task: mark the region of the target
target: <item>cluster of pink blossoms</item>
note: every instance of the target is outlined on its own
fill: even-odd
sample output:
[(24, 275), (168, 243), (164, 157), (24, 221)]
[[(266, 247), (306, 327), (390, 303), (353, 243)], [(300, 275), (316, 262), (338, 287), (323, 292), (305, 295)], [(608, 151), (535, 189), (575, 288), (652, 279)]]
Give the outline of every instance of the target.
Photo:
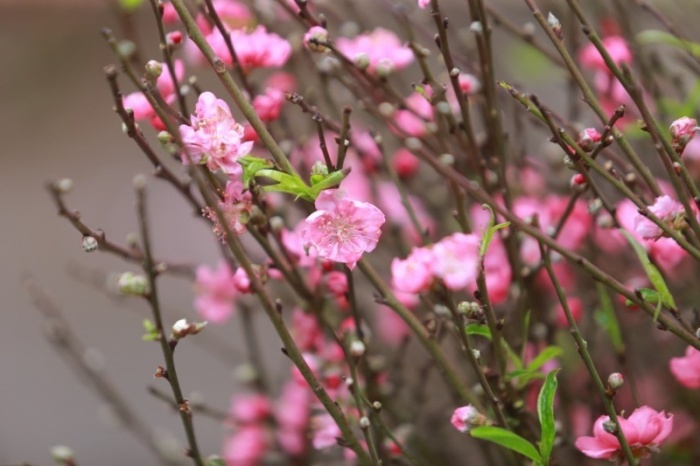
[(244, 142), (244, 131), (242, 125), (238, 124), (233, 117), (228, 104), (224, 101), (215, 97), (211, 92), (204, 92), (199, 97), (195, 108), (195, 112), (191, 117), (191, 125), (180, 125), (180, 132), (185, 148), (181, 156), (183, 164), (206, 164), (211, 171), (220, 170), (229, 175), (239, 176), (242, 172), (242, 168), (238, 162), (239, 158), (249, 154), (253, 146), (253, 142)]
[[(618, 417), (622, 431), (633, 453), (636, 458), (644, 458), (656, 450), (660, 443), (668, 437), (673, 427), (673, 415), (666, 415), (664, 411), (658, 412), (649, 407), (645, 406), (635, 410), (628, 418)], [(614, 460), (623, 456), (618, 438), (606, 430), (606, 423), (610, 420), (609, 416), (601, 416), (595, 422), (593, 431), (594, 437), (579, 437), (574, 444), (583, 453), (592, 458), (600, 458)]]
[[(680, 230), (686, 226), (685, 219), (685, 211), (683, 206), (668, 195), (657, 197), (655, 203), (647, 209), (663, 223), (667, 225), (673, 230)], [(641, 238), (649, 240), (655, 240), (665, 235), (665, 232), (655, 223), (647, 217), (640, 214), (635, 220), (635, 231)]]
[(370, 74), (388, 74), (396, 70), (404, 69), (414, 61), (414, 55), (411, 49), (401, 43), (399, 39), (392, 31), (381, 28), (377, 28), (370, 32), (364, 33), (352, 39), (341, 37), (336, 40), (336, 45), (339, 51), (360, 66), (365, 67)]

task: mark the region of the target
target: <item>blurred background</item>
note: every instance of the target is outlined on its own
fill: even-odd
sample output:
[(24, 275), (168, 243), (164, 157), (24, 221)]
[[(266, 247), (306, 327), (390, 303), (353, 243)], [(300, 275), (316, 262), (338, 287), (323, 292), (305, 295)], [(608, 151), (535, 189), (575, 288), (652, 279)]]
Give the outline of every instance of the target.
[[(144, 302), (115, 300), (85, 281), (87, 277), (109, 272), (136, 271), (136, 267), (101, 253), (85, 254), (81, 247), (81, 236), (63, 219), (59, 218), (44, 185), (47, 181), (70, 177), (75, 184), (67, 199), (91, 227), (104, 229), (112, 240), (124, 245), (126, 236), (137, 229), (132, 181), (136, 173), (150, 173), (151, 167), (122, 133), (119, 120), (111, 109), (111, 98), (102, 69), (115, 61), (100, 34), (101, 27), (119, 28), (108, 2), (91, 1), (0, 1), (0, 129), (3, 167), (0, 171), (2, 226), (0, 295), (2, 299), (0, 334), (0, 465), (50, 464), (50, 446), (64, 444), (74, 449), (81, 464), (110, 465), (153, 464), (149, 452), (116, 424), (108, 406), (79, 380), (45, 339), (41, 318), (21, 283), (29, 277), (48, 292), (63, 310), (74, 331), (88, 348), (85, 361), (106, 375), (163, 442), (182, 447), (184, 440), (178, 415), (146, 391), (149, 384), (167, 390), (166, 383), (151, 377), (163, 358), (156, 344), (141, 342), (142, 322), (148, 310)], [(149, 204), (157, 257), (213, 265), (217, 262), (217, 250), (204, 223), (194, 218), (187, 206), (165, 184), (149, 182)], [(186, 341), (178, 350), (178, 369), (186, 396), (225, 409), (236, 386), (232, 367), (213, 355), (218, 352), (242, 360), (243, 348), (238, 327), (234, 324), (211, 330), (215, 343), (205, 349)], [(163, 301), (171, 321), (193, 315), (191, 286), (187, 281), (169, 277), (164, 279)], [(203, 452), (219, 452), (223, 434), (219, 423), (198, 415), (195, 425)], [(281, 380), (286, 376), (285, 363), (264, 319), (258, 319), (265, 353), (272, 374), (278, 366)], [(559, 77), (534, 75), (529, 89), (561, 92), (564, 86)], [(145, 38), (154, 37), (150, 8), (143, 9), (138, 25)], [(494, 2), (518, 5), (508, 13), (522, 21), (530, 20), (522, 1)], [(679, 10), (693, 2), (667, 3), (669, 17), (682, 18)], [(524, 58), (515, 53), (509, 67), (517, 68)], [(559, 80), (559, 88), (552, 88), (553, 77)]]

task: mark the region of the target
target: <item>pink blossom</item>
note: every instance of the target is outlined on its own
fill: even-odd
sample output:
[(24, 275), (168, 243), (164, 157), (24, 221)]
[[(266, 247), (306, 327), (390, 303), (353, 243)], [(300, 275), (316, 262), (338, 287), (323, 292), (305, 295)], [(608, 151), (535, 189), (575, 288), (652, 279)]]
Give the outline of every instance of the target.
[[(251, 70), (257, 68), (278, 68), (283, 66), (291, 56), (292, 48), (291, 43), (274, 33), (268, 33), (265, 27), (260, 24), (251, 33), (241, 29), (236, 29), (230, 32), (231, 41), (234, 45), (239, 64), (246, 70)], [(207, 36), (207, 40), (218, 56), (229, 66), (233, 66), (233, 60), (223, 37), (218, 30), (214, 30)]]
[(695, 119), (687, 117), (683, 117), (676, 120), (671, 124), (670, 129), (670, 133), (674, 140), (682, 138), (688, 140), (693, 137), (695, 133), (698, 129), (697, 122)]
[(394, 113), (394, 121), (399, 130), (410, 136), (421, 137), (427, 133), (426, 123), (433, 120), (433, 108), (427, 98), (419, 93), (415, 92), (405, 99), (405, 104), (408, 109), (398, 110)]
[(228, 180), (224, 193), (224, 199), (218, 202), (219, 213), (222, 215), (223, 219), (220, 218), (216, 211), (207, 207), (203, 210), (203, 214), (211, 220), (214, 224), (213, 233), (224, 241), (226, 233), (226, 226), (233, 234), (240, 235), (245, 231), (245, 226), (249, 219), (252, 208), (252, 196), (250, 192), (244, 189), (242, 181), (236, 180)]
[(373, 74), (377, 73), (378, 67), (383, 66), (398, 70), (403, 69), (413, 62), (414, 58), (413, 53), (409, 47), (402, 45), (399, 39), (392, 31), (377, 27), (374, 31), (362, 34), (352, 39), (342, 38), (337, 39), (336, 43), (337, 49), (351, 60), (355, 60), (359, 55), (363, 54), (367, 56), (369, 63), (367, 71)]
[(201, 266), (197, 268), (196, 273), (195, 288), (196, 294), (194, 305), (201, 316), (211, 322), (216, 323), (223, 323), (231, 316), (234, 311), (234, 301), (239, 294), (233, 283), (233, 274), (226, 262), (221, 262), (216, 270), (211, 269), (205, 266)]
[(344, 296), (348, 291), (348, 285), (347, 278), (346, 274), (340, 271), (335, 271), (335, 270), (326, 274), (326, 285), (331, 294), (338, 296)]
[[(659, 444), (668, 437), (672, 430), (673, 424), (673, 414), (666, 415), (664, 411), (659, 412), (646, 406), (637, 409), (626, 419), (621, 416), (617, 416), (622, 430), (636, 458), (646, 457), (658, 448)], [(622, 456), (620, 444), (616, 436), (605, 431), (604, 423), (609, 420), (609, 416), (601, 416), (595, 422), (593, 431), (594, 437), (579, 437), (575, 443), (576, 447), (587, 456), (594, 458), (616, 459)]]
[(291, 431), (304, 431), (308, 424), (310, 413), (310, 406), (312, 399), (312, 393), (308, 387), (290, 381), (285, 384), (280, 395), (275, 412), (275, 418), (280, 429)]
[(474, 283), (477, 277), (478, 269), (480, 241), (475, 235), (471, 234), (456, 233), (444, 238), (433, 246), (433, 254), (434, 258), (433, 269), (436, 276), (442, 279), (448, 289), (457, 290), (462, 289)]
[(386, 306), (380, 306), (378, 309), (377, 321), (376, 322), (377, 331), (382, 340), (388, 344), (395, 347), (400, 345), (410, 334), (410, 329), (403, 319), (392, 309)]
[(385, 216), (378, 208), (371, 204), (360, 201), (347, 199), (343, 190), (327, 190), (320, 193), (315, 203), (316, 209), (305, 221), (305, 227), (301, 233), (302, 238), (307, 246), (315, 249), (319, 257), (331, 261), (345, 263), (352, 269), (365, 252), (371, 252), (377, 245), (381, 232), (381, 227), (385, 221)]
[(420, 198), (409, 194), (407, 199), (414, 212), (420, 231), (417, 230), (406, 208), (396, 185), (388, 181), (378, 182), (376, 189), (376, 198), (382, 211), (386, 213), (390, 222), (399, 227), (412, 243), (420, 243), (424, 231), (435, 231), (435, 225), (433, 220), (427, 212)]
[(589, 152), (593, 150), (597, 144), (601, 142), (602, 136), (595, 128), (586, 128), (579, 133), (577, 144), (585, 151)]
[(684, 357), (678, 357), (670, 359), (670, 371), (681, 384), (687, 388), (694, 389), (700, 388), (700, 351), (688, 345)]
[(433, 270), (433, 266), (434, 256), (432, 250), (427, 248), (414, 248), (406, 259), (394, 258), (391, 263), (392, 283), (393, 287), (404, 292), (417, 294), (428, 290), (432, 283), (434, 275)]
[(312, 420), (313, 431), (312, 436), (312, 444), (315, 449), (319, 450), (324, 449), (338, 445), (337, 440), (338, 438), (342, 438), (342, 433), (337, 425), (328, 413), (323, 413), (315, 416)]
[(480, 91), (482, 86), (480, 80), (475, 76), (471, 74), (464, 73), (460, 73), (458, 77), (460, 88), (463, 94), (468, 95), (473, 95)]
[(292, 312), (292, 334), (296, 343), (299, 347), (301, 351), (311, 351), (321, 346), (323, 339), (323, 334), (318, 322), (318, 318), (314, 314), (305, 312), (297, 308)]
[(267, 122), (276, 120), (279, 116), (281, 112), (283, 104), (285, 103), (285, 97), (284, 92), (276, 88), (268, 87), (263, 94), (258, 94), (253, 100), (253, 107), (261, 120)]
[(474, 427), (486, 424), (487, 422), (487, 418), (471, 405), (468, 405), (455, 409), (451, 418), (451, 423), (455, 429), (462, 433), (466, 433)]
[(171, 25), (175, 24), (179, 20), (179, 16), (173, 5), (169, 2), (165, 2), (163, 5), (162, 15), (162, 19), (163, 23), (167, 25)]
[(407, 178), (417, 173), (420, 165), (420, 160), (406, 148), (400, 148), (394, 155), (392, 159), (392, 166), (400, 178)]
[[(618, 66), (623, 63), (631, 63), (632, 59), (632, 53), (625, 39), (622, 36), (614, 35), (606, 37), (602, 41), (603, 45), (614, 62)], [(591, 68), (606, 72), (610, 72), (602, 56), (595, 46), (591, 43), (586, 46), (581, 50), (579, 58), (583, 66), (587, 68)]]
[[(212, 3), (215, 10), (226, 28), (231, 29), (243, 29), (254, 23), (255, 18), (248, 7), (242, 2), (234, 0), (214, 0)], [(197, 24), (206, 35), (212, 30), (212, 26), (205, 16), (199, 15), (197, 18)]]
[(242, 168), (238, 162), (239, 158), (248, 154), (253, 146), (253, 142), (243, 142), (243, 127), (235, 121), (227, 104), (223, 100), (216, 98), (211, 92), (204, 92), (199, 97), (195, 109), (195, 113), (191, 117), (191, 125), (180, 125), (180, 131), (185, 148), (182, 155), (182, 160), (185, 165), (191, 163), (206, 164), (210, 170), (215, 171), (220, 168), (224, 173), (236, 175), (242, 173)]
[(430, 0), (418, 0), (418, 6), (422, 9), (426, 8), (430, 3)]
[[(501, 304), (508, 299), (512, 278), (512, 271), (505, 246), (500, 238), (496, 237), (491, 243), (484, 259), (484, 268), (485, 280), (489, 297), (493, 305)], [(475, 291), (477, 287), (475, 282), (467, 289), (471, 292)]]
[(259, 393), (253, 393), (255, 394), (235, 395), (231, 401), (230, 414), (233, 421), (239, 424), (254, 424), (263, 422), (270, 416), (272, 409), (269, 398)]
[[(667, 224), (674, 229), (681, 229), (684, 225), (684, 207), (679, 203), (667, 195), (656, 198), (655, 203), (647, 209), (663, 223)], [(658, 239), (665, 234), (658, 225), (642, 214), (638, 214), (635, 220), (635, 232), (644, 239)]]
[(237, 431), (225, 441), (222, 454), (227, 466), (257, 466), (261, 463), (270, 443), (269, 435), (265, 428), (257, 425), (247, 425)]
[[(144, 120), (156, 117), (155, 111), (151, 106), (145, 95), (141, 92), (137, 92), (126, 95), (123, 99), (124, 107), (133, 111), (134, 119), (138, 121)], [(166, 102), (171, 103), (175, 101), (175, 87), (168, 67), (164, 62), (162, 65), (162, 72), (156, 81), (156, 88)], [(175, 70), (175, 74), (178, 82), (182, 82), (185, 72), (183, 60), (175, 60), (173, 65)]]

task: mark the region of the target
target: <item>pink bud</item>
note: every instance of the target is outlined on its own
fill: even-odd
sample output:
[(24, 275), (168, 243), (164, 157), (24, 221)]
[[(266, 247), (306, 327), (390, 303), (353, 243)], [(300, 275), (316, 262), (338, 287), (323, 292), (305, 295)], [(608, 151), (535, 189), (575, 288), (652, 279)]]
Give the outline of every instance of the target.
[(588, 152), (592, 151), (597, 144), (601, 142), (602, 137), (600, 133), (594, 128), (586, 128), (579, 133), (579, 138), (577, 142), (578, 144), (584, 151)]

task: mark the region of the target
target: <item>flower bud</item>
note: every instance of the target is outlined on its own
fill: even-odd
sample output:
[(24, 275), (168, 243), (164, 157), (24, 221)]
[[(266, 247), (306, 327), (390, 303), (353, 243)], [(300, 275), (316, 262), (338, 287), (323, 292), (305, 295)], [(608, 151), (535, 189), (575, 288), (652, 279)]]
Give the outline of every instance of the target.
[(179, 31), (175, 31), (168, 33), (166, 36), (166, 41), (168, 45), (172, 48), (174, 48), (178, 46), (182, 43), (183, 36), (181, 32)]
[(94, 237), (87, 235), (89, 236), (84, 236), (82, 242), (82, 247), (85, 252), (91, 252), (95, 251), (98, 247), (99, 246), (97, 241)]
[(457, 308), (459, 313), (465, 314), (467, 318), (474, 319), (479, 319), (481, 316), (481, 306), (475, 302), (470, 302), (464, 301), (459, 303)]
[(395, 71), (395, 66), (393, 62), (389, 59), (383, 58), (378, 61), (377, 66), (377, 75), (380, 77), (385, 78), (391, 75)]
[(316, 52), (327, 52), (330, 50), (324, 45), (322, 45), (318, 42), (324, 42), (324, 43), (328, 41), (328, 31), (320, 26), (312, 26), (304, 36), (303, 41), (304, 45), (311, 51)]
[(370, 423), (369, 419), (365, 416), (364, 416), (360, 418), (359, 423), (359, 424), (362, 429), (366, 429), (370, 427)]
[(328, 169), (325, 163), (326, 162), (318, 161), (313, 164), (311, 171), (311, 174), (314, 175), (326, 176), (329, 174)]
[(602, 139), (602, 135), (594, 128), (586, 128), (579, 133), (577, 144), (586, 152), (590, 152), (594, 149), (596, 145), (600, 143)]
[(201, 332), (207, 324), (207, 321), (201, 322), (190, 323), (185, 319), (180, 319), (173, 324), (172, 329), (172, 338), (178, 340), (188, 335), (195, 335)]
[(360, 70), (365, 70), (369, 67), (370, 63), (370, 61), (368, 55), (364, 53), (359, 53), (353, 58), (353, 62), (357, 68), (362, 69)]
[(59, 445), (51, 448), (51, 453), (52, 459), (56, 462), (61, 465), (69, 466), (75, 464), (75, 457), (74, 453), (72, 449), (66, 446)]
[(364, 354), (366, 349), (364, 343), (359, 340), (355, 340), (351, 343), (350, 348), (350, 353), (353, 357), (358, 358), (362, 357)]
[(670, 125), (670, 131), (672, 138), (672, 144), (677, 154), (682, 155), (683, 152), (686, 146), (700, 128), (698, 128), (696, 119), (687, 117), (683, 117), (676, 120)]
[(142, 275), (138, 275), (131, 272), (125, 272), (118, 279), (117, 285), (119, 292), (125, 295), (138, 296), (145, 296), (149, 291), (148, 279)]
[(548, 24), (558, 39), (561, 40), (563, 39), (563, 35), (562, 26), (558, 19), (553, 13), (549, 12), (547, 20)]
[(609, 387), (614, 391), (616, 391), (622, 387), (624, 383), (624, 379), (621, 373), (617, 372), (610, 374), (607, 381)]
[(477, 34), (478, 35), (483, 33), (483, 27), (482, 23), (478, 21), (475, 21), (470, 24), (469, 30), (473, 33)]
[(471, 405), (467, 405), (456, 409), (453, 413), (451, 420), (452, 425), (460, 432), (465, 433), (475, 427), (491, 424), (490, 420)]
[(161, 63), (154, 60), (149, 60), (146, 64), (145, 68), (147, 76), (150, 80), (156, 81), (161, 75), (163, 70), (163, 66)]

